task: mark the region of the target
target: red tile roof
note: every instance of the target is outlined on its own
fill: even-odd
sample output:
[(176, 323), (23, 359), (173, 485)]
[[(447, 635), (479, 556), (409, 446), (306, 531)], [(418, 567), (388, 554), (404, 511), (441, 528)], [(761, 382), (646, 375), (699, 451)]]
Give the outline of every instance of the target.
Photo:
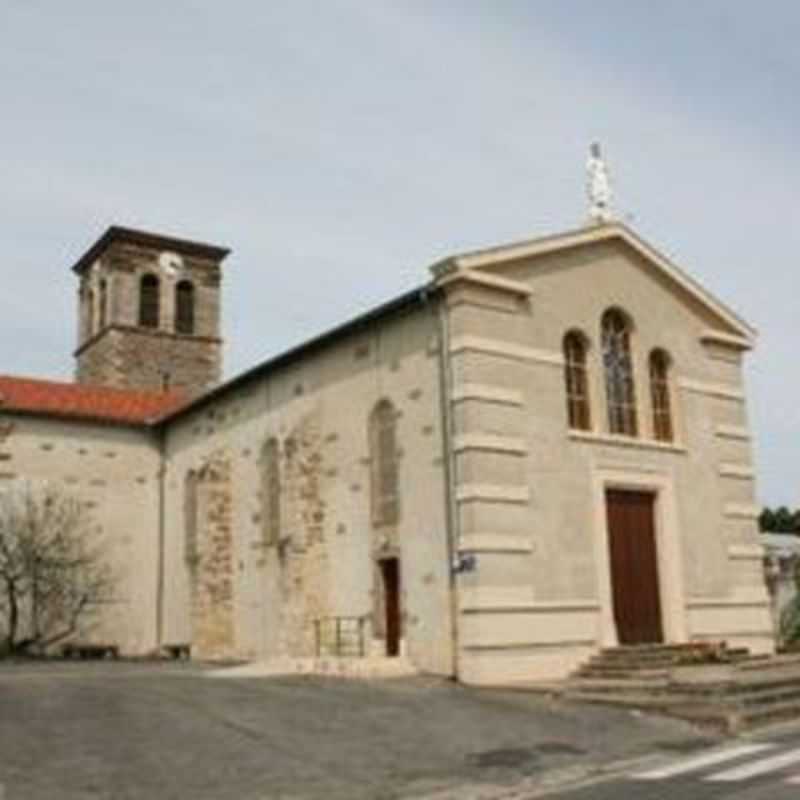
[(160, 392), (118, 389), (92, 385), (86, 385), (0, 375), (0, 412), (5, 410), (119, 423), (144, 424), (155, 421), (162, 416), (176, 410), (188, 400), (183, 391), (173, 390)]

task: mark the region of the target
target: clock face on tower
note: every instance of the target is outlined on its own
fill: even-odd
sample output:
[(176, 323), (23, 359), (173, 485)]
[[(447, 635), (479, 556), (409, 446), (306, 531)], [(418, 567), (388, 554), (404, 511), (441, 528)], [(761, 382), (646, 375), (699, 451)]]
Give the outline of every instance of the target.
[(163, 251), (158, 258), (158, 264), (164, 274), (168, 277), (175, 278), (183, 266), (183, 261), (180, 255), (167, 251)]

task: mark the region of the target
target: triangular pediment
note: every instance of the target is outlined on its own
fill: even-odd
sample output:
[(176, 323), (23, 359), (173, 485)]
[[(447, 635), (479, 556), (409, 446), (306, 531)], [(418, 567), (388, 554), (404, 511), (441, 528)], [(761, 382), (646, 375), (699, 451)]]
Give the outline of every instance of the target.
[(537, 259), (575, 248), (584, 248), (605, 243), (613, 243), (633, 254), (673, 287), (677, 293), (685, 295), (688, 300), (700, 305), (713, 324), (709, 331), (709, 337), (743, 347), (752, 347), (757, 334), (755, 329), (693, 278), (627, 226), (617, 222), (600, 225), (593, 225), (565, 233), (457, 255), (434, 264), (431, 271), (440, 279), (455, 272), (480, 272), (503, 280), (511, 266), (523, 261), (535, 267)]

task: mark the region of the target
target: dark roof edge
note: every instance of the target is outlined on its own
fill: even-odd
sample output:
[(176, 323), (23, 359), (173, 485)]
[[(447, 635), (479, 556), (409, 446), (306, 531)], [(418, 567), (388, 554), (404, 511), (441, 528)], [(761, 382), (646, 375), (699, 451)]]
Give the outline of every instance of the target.
[(115, 241), (124, 241), (145, 246), (158, 247), (166, 249), (172, 249), (183, 254), (210, 258), (220, 261), (224, 260), (231, 251), (227, 248), (196, 241), (120, 226), (112, 225), (105, 232), (78, 260), (71, 269), (77, 273), (81, 273), (92, 263), (96, 260), (103, 251)]
[(426, 283), (343, 323), (276, 356), (264, 361), (204, 394), (193, 401), (161, 417), (156, 423), (156, 427), (164, 426), (191, 412), (196, 411), (230, 391), (261, 377), (273, 370), (329, 345), (341, 338), (354, 333), (375, 322), (425, 304), (429, 297), (441, 291), (435, 284)]

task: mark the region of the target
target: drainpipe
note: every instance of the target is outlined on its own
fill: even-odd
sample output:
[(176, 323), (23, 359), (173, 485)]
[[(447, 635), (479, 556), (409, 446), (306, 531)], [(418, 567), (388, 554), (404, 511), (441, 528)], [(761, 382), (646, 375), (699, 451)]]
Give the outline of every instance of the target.
[(158, 470), (158, 524), (156, 591), (156, 641), (157, 651), (163, 646), (164, 622), (165, 554), (165, 501), (166, 479), (166, 431), (162, 428), (157, 432), (159, 461)]
[[(456, 571), (455, 567), (458, 554), (459, 528), (459, 518), (456, 500), (455, 481), (455, 452), (453, 446), (452, 388), (453, 384), (452, 368), (450, 356), (450, 335), (448, 314), (444, 301), (440, 299), (434, 309), (438, 312), (439, 334), (439, 358), (440, 402), (445, 488), (445, 503), (446, 513), (448, 574), (451, 618), (451, 651), (452, 655), (451, 674), (458, 680), (459, 613)], [(428, 300), (427, 294), (424, 299)]]

